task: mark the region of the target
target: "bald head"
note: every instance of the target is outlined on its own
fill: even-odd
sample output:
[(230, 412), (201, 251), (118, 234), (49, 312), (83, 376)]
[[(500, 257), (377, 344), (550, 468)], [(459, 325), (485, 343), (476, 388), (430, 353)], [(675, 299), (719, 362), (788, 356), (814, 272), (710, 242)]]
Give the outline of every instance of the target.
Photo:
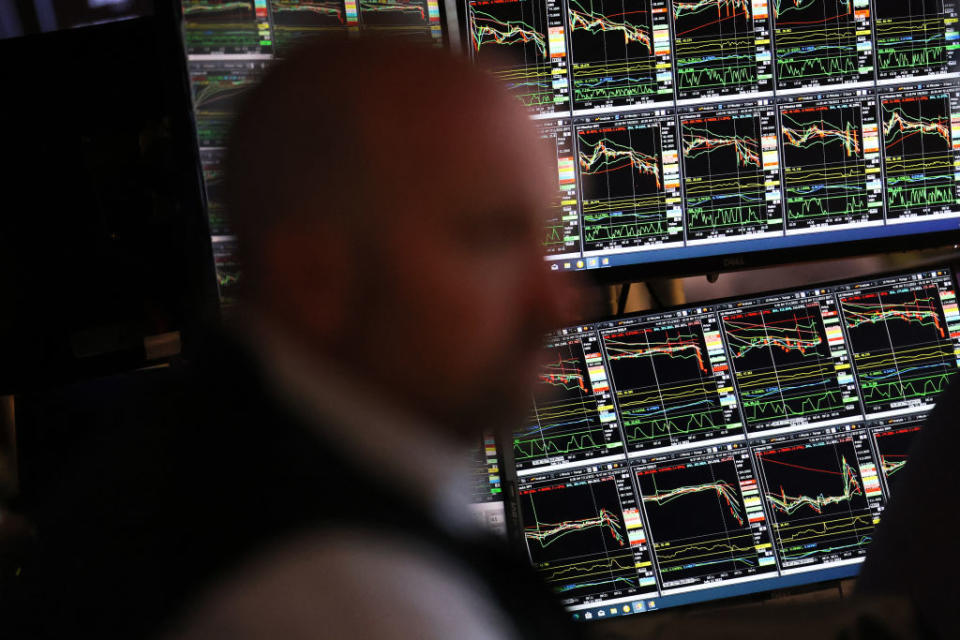
[[(506, 155), (514, 155), (535, 188), (543, 189), (550, 179), (543, 157), (534, 158), (539, 152), (522, 110), (493, 78), (465, 61), (434, 48), (374, 37), (316, 41), (275, 65), (259, 85), (248, 94), (232, 130), (227, 159), (227, 206), (240, 240), (251, 284), (257, 284), (262, 240), (280, 225), (359, 219), (375, 227), (380, 215), (396, 216), (399, 200), (426, 197), (450, 183), (449, 171), (473, 174), (477, 190), (494, 187), (480, 171), (503, 163)], [(492, 136), (499, 141), (495, 149), (486, 144)]]
[(557, 165), (517, 102), (492, 77), (444, 51), (389, 40), (362, 38), (310, 44), (276, 65), (246, 100), (233, 130), (227, 161), (227, 205), (237, 231), (248, 289), (245, 301), (305, 342), (318, 357), (354, 371), (398, 402), (441, 423), (474, 430), (525, 405), (530, 373), (542, 334), (559, 323), (556, 286), (542, 261), (542, 234), (549, 207), (557, 192)]

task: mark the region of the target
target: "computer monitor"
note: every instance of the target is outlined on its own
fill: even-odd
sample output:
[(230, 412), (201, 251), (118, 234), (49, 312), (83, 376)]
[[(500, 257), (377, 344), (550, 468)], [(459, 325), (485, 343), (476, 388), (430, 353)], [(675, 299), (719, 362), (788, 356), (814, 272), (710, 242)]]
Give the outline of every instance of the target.
[(300, 41), (311, 36), (359, 33), (368, 31), (447, 47), (444, 14), (439, 0), (182, 0), (184, 47), (189, 67), (200, 158), (206, 189), (206, 203), (222, 307), (234, 301), (243, 272), (236, 258), (236, 243), (229, 226), (222, 198), (222, 161), (230, 125), (244, 92), (255, 84), (273, 61), (281, 58)]
[(458, 0), (463, 47), (477, 63), (491, 68), (528, 108), (545, 137), (556, 142), (560, 196), (543, 238), (544, 255), (555, 270), (597, 269), (595, 276), (609, 281), (654, 274), (679, 275), (846, 254), (950, 244), (960, 239), (960, 185), (955, 167), (960, 158), (960, 84), (956, 1), (912, 2), (865, 0), (788, 2), (751, 0)]
[(550, 335), (534, 410), (505, 453), (512, 456), (509, 481), (515, 483), (515, 527), (529, 558), (576, 618), (591, 620), (854, 576), (869, 548), (873, 532), (907, 459), (908, 448), (940, 393), (959, 370), (960, 320), (952, 271), (934, 269), (778, 292), (635, 315), (564, 329)]

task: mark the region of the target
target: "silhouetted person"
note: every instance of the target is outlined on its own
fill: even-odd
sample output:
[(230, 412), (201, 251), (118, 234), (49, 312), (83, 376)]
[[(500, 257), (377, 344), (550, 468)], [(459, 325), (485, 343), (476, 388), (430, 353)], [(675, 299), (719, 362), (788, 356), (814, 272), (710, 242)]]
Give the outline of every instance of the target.
[(244, 281), (232, 339), (210, 339), (205, 356), (187, 376), (163, 374), (129, 404), (129, 432), (83, 463), (83, 477), (41, 516), (42, 562), (24, 576), (26, 624), (32, 637), (91, 636), (476, 638), (563, 637), (576, 631), (526, 563), (481, 538), (469, 512), (468, 449), (485, 430), (515, 427), (526, 412), (543, 333), (562, 324), (563, 291), (542, 260), (540, 243), (549, 204), (556, 193), (556, 165), (520, 107), (493, 78), (448, 54), (392, 41), (364, 40), (311, 45), (276, 65), (246, 99), (235, 124), (227, 160), (227, 203), (239, 239)]

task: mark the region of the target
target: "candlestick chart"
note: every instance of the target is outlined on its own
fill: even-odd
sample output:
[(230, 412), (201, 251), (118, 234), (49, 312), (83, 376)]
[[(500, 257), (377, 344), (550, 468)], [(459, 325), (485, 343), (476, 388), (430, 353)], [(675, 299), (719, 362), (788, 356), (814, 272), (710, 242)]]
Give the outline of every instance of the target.
[(220, 52), (234, 54), (259, 50), (261, 43), (261, 36), (258, 29), (256, 12), (253, 0), (183, 0), (183, 8), (185, 43), (190, 54), (204, 54)]
[(626, 105), (651, 101), (659, 93), (657, 64), (658, 60), (654, 41), (653, 18), (653, 4), (665, 11), (666, 2), (649, 0), (568, 0), (571, 47), (572, 90), (574, 109), (589, 108), (600, 105)]
[(668, 193), (663, 164), (663, 136), (672, 137), (672, 132), (664, 130), (661, 123), (654, 121), (646, 123), (577, 128), (577, 158), (580, 170), (580, 190), (582, 201), (583, 239), (584, 250), (594, 250), (611, 247), (634, 246), (673, 240), (682, 240), (682, 227), (669, 219), (667, 202)]
[(912, 407), (921, 408), (932, 403), (956, 372), (955, 343), (951, 340), (937, 286), (884, 289), (853, 294), (839, 298), (849, 338), (863, 403), (868, 414)]
[(306, 37), (317, 35), (326, 31), (343, 29), (349, 24), (357, 24), (355, 8), (349, 16), (343, 0), (269, 0), (272, 16), (272, 22), (277, 46), (283, 49), (293, 46)]
[(952, 210), (960, 200), (954, 176), (954, 155), (951, 134), (950, 94), (944, 93), (914, 94), (892, 96), (881, 100), (881, 112), (883, 131), (888, 218), (924, 215), (935, 212)]
[(664, 589), (676, 585), (687, 585), (776, 570), (775, 562), (762, 560), (765, 554), (758, 547), (769, 541), (751, 522), (741, 491), (741, 483), (754, 487), (754, 481), (748, 458), (741, 462), (729, 456), (705, 460), (668, 460), (649, 467), (637, 467), (636, 478), (647, 518), (648, 528)]
[(684, 192), (686, 216), (687, 236), (689, 241), (728, 236), (743, 235), (765, 230), (773, 219), (782, 219), (782, 215), (775, 206), (771, 212), (768, 202), (761, 143), (762, 132), (759, 113), (737, 117), (722, 115), (681, 119), (682, 152), (685, 172)]
[(504, 81), (508, 89), (514, 93), (523, 104), (536, 111), (553, 111), (554, 98), (548, 41), (548, 27), (545, 0), (518, 0), (503, 2), (492, 0), (480, 0), (468, 2), (468, 36), (474, 58)]
[(900, 474), (907, 465), (909, 451), (914, 440), (922, 428), (918, 423), (880, 428), (873, 431), (874, 444), (879, 458), (882, 475), (887, 491), (890, 496), (899, 480)]
[(615, 452), (607, 446), (616, 439), (617, 425), (604, 420), (600, 410), (600, 402), (590, 376), (587, 358), (582, 340), (572, 339), (545, 349), (538, 377), (539, 383), (532, 412), (524, 427), (514, 434), (513, 443), (514, 459), (518, 468), (529, 468), (535, 461), (550, 458), (577, 459), (608, 451)]
[(748, 429), (761, 430), (776, 426), (816, 421), (858, 413), (857, 408), (848, 401), (838, 378), (836, 359), (831, 352), (821, 309), (816, 305), (779, 308), (762, 308), (752, 311), (720, 316), (740, 392), (741, 408)]
[(839, 435), (831, 437), (798, 441), (754, 451), (768, 512), (773, 520), (771, 529), (781, 566), (789, 567), (863, 555), (872, 538), (875, 516), (872, 507), (875, 501), (869, 494), (859, 469), (860, 457), (870, 454), (863, 439), (855, 446), (852, 436)]
[(632, 327), (603, 333), (602, 338), (614, 385), (627, 447), (634, 451), (696, 441), (727, 434), (729, 425), (740, 426), (737, 408), (722, 401), (719, 382), (716, 378), (701, 323), (696, 321), (673, 326), (650, 326)]
[(760, 82), (757, 58), (757, 39), (750, 0), (675, 0), (672, 4), (672, 13), (676, 62), (677, 97), (681, 99), (712, 95), (724, 95), (748, 88), (756, 88)]
[(873, 80), (872, 52), (869, 46), (869, 37), (858, 36), (858, 31), (869, 33), (868, 10), (866, 15), (854, 13), (854, 0), (775, 0), (770, 4), (773, 10), (775, 50), (778, 87), (783, 88), (815, 86), (825, 84)]
[(602, 476), (588, 478), (582, 482), (558, 482), (520, 490), (519, 502), (525, 542), (533, 565), (539, 570), (548, 584), (565, 597), (572, 598), (618, 590), (635, 590), (640, 586), (616, 479)]
[(875, 0), (875, 23), (877, 55), (877, 70), (879, 78), (902, 77), (948, 72), (948, 46), (945, 21), (948, 17), (942, 0)]
[(788, 228), (799, 228), (819, 225), (844, 223), (864, 218), (870, 214), (864, 154), (862, 117), (860, 107), (852, 105), (828, 106), (785, 109), (781, 114), (781, 127)]

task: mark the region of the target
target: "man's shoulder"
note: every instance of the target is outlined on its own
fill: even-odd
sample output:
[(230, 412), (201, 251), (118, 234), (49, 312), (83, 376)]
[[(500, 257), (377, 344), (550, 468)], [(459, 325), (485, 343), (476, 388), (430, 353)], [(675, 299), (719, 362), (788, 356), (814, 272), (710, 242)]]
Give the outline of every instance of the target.
[(359, 528), (339, 527), (313, 531), (267, 550), (240, 567), (200, 597), (187, 615), (177, 623), (173, 637), (198, 638), (228, 635), (239, 638), (269, 637), (268, 631), (284, 627), (289, 637), (312, 637), (320, 627), (331, 637), (438, 638), (502, 639), (516, 636), (486, 585), (458, 562), (430, 544), (399, 532), (385, 532)]

